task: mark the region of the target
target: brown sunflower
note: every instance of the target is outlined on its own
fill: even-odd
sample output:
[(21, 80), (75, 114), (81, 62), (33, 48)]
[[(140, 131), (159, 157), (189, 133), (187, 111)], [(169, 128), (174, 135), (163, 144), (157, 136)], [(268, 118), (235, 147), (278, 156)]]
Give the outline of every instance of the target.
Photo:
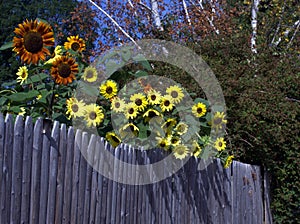
[(62, 84), (67, 85), (68, 83), (72, 83), (75, 78), (75, 74), (78, 73), (78, 64), (75, 63), (75, 59), (67, 57), (68, 56), (62, 56), (58, 58), (53, 62), (51, 70), (51, 75), (57, 84)]
[(13, 49), (21, 58), (21, 60), (28, 64), (32, 63), (37, 64), (39, 60), (46, 60), (46, 55), (50, 55), (49, 50), (45, 46), (54, 46), (54, 39), (53, 32), (51, 26), (47, 24), (40, 21), (34, 20), (35, 21), (30, 20), (30, 21), (27, 20), (17, 26), (19, 27), (14, 29), (14, 33), (18, 36), (13, 38)]
[(85, 50), (85, 44), (84, 40), (77, 35), (78, 36), (71, 36), (67, 38), (68, 42), (67, 40), (64, 44), (65, 49), (67, 50), (71, 49), (76, 52), (81, 52)]

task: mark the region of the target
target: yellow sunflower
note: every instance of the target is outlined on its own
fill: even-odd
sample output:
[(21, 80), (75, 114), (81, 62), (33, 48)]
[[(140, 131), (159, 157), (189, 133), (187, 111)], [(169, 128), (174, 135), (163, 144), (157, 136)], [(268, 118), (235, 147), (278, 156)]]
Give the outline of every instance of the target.
[(78, 73), (78, 64), (76, 64), (75, 59), (67, 57), (68, 56), (62, 56), (58, 58), (53, 62), (51, 70), (51, 75), (57, 84), (62, 84), (67, 85), (68, 83), (72, 83), (75, 78), (75, 74)]
[(121, 128), (120, 128), (119, 132), (122, 139), (128, 138), (132, 138), (138, 136), (139, 130), (139, 128), (137, 126), (132, 123), (129, 123), (125, 125)]
[(175, 128), (175, 129), (177, 133), (177, 134), (181, 135), (185, 134), (188, 130), (188, 125), (182, 122), (178, 123), (176, 127)]
[(181, 142), (181, 140), (179, 136), (174, 135), (170, 137), (170, 142), (172, 146), (176, 146), (180, 144)]
[(150, 105), (156, 105), (160, 104), (161, 98), (162, 97), (159, 91), (157, 91), (153, 89), (152, 89), (148, 91), (147, 94), (147, 98)]
[(86, 67), (84, 71), (83, 78), (84, 80), (91, 83), (96, 81), (97, 79), (97, 72), (96, 68), (92, 66), (87, 66), (89, 67)]
[(201, 147), (200, 146), (196, 140), (194, 140), (192, 144), (192, 155), (196, 158), (198, 158), (202, 151)]
[(145, 107), (146, 107), (148, 103), (146, 98), (143, 94), (139, 93), (135, 93), (137, 94), (133, 94), (130, 98), (130, 100), (134, 103), (136, 107), (139, 111), (143, 111)]
[(218, 151), (222, 151), (225, 150), (226, 146), (226, 142), (223, 137), (219, 137), (221, 138), (217, 138), (217, 140), (216, 140), (214, 145), (215, 147)]
[(174, 86), (170, 86), (170, 87), (166, 89), (166, 93), (169, 94), (172, 98), (172, 103), (176, 104), (180, 102), (183, 98), (184, 96), (182, 88), (178, 87), (180, 86), (175, 85)]
[(99, 106), (95, 104), (92, 104), (85, 106), (85, 118), (88, 127), (95, 126), (99, 125), (103, 120), (104, 118), (104, 114), (100, 106)]
[(21, 66), (23, 67), (19, 67), (18, 72), (15, 74), (18, 76), (17, 81), (18, 83), (19, 81), (21, 86), (25, 80), (26, 81), (28, 77), (28, 70), (26, 66)]
[(71, 49), (76, 52), (81, 52), (85, 50), (85, 44), (84, 40), (77, 35), (78, 36), (72, 36), (68, 37), (66, 42), (64, 44), (64, 48), (67, 50)]
[(199, 118), (205, 115), (206, 111), (206, 105), (200, 102), (196, 104), (192, 107), (192, 113), (193, 113), (195, 117), (199, 117)]
[(55, 47), (54, 52), (54, 57), (53, 57), (44, 63), (45, 64), (51, 64), (57, 59), (62, 56), (62, 47), (59, 45)]
[(167, 150), (168, 150), (171, 144), (170, 143), (170, 138), (166, 137), (162, 137), (158, 136), (156, 138), (157, 142), (157, 146), (162, 149)]
[(105, 137), (110, 144), (111, 144), (113, 148), (117, 147), (121, 142), (121, 139), (113, 132), (107, 132), (105, 136)]
[(123, 112), (126, 106), (125, 101), (122, 99), (118, 97), (114, 97), (111, 101), (111, 109), (116, 112)]
[(173, 152), (173, 153), (176, 159), (180, 159), (181, 160), (185, 158), (189, 155), (189, 149), (184, 145), (182, 144), (177, 145), (174, 149)]
[(225, 118), (226, 114), (225, 116), (224, 112), (216, 112), (213, 117), (211, 124), (212, 124), (212, 128), (214, 128), (218, 130), (219, 129), (225, 128), (224, 127), (227, 122), (227, 120)]
[(101, 95), (103, 95), (106, 99), (110, 99), (117, 95), (117, 91), (118, 91), (117, 87), (117, 83), (114, 81), (112, 80), (108, 80), (106, 81), (99, 86), (101, 87), (99, 87)]
[(14, 29), (14, 33), (18, 36), (13, 38), (13, 50), (20, 56), (21, 60), (28, 64), (32, 63), (33, 64), (37, 64), (39, 60), (45, 61), (46, 55), (50, 55), (50, 53), (46, 46), (54, 46), (54, 39), (53, 32), (51, 26), (45, 23), (34, 20), (35, 21), (30, 20), (30, 21), (27, 20), (17, 26), (19, 27)]
[(177, 123), (177, 120), (173, 118), (168, 118), (163, 124), (161, 127), (167, 135), (171, 134), (173, 130)]
[(231, 164), (233, 160), (234, 156), (233, 155), (229, 155), (231, 156), (228, 156), (225, 162), (224, 167), (225, 168), (229, 168), (229, 167)]
[(137, 117), (138, 113), (138, 109), (136, 107), (135, 103), (132, 102), (128, 104), (127, 105), (124, 111), (125, 115), (126, 118), (129, 119), (133, 119)]
[(149, 122), (152, 118), (161, 117), (162, 117), (161, 113), (154, 109), (149, 109), (142, 115), (145, 120), (145, 122)]
[(161, 100), (160, 106), (163, 112), (168, 111), (168, 112), (172, 110), (174, 106), (173, 102), (172, 104), (173, 99), (170, 95), (166, 95), (162, 97)]
[(74, 118), (84, 116), (84, 109), (85, 105), (82, 100), (78, 101), (76, 98), (72, 97), (72, 98), (66, 100), (67, 111), (66, 114), (70, 116), (68, 116), (69, 120), (72, 116)]

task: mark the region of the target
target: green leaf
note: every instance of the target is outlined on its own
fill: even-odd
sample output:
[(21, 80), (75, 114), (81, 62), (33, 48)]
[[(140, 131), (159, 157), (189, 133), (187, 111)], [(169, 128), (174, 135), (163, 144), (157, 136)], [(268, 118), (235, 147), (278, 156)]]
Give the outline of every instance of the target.
[(27, 78), (27, 83), (29, 84), (42, 81), (43, 80), (49, 77), (49, 75), (44, 73), (41, 73), (39, 74), (31, 76), (28, 80)]
[(5, 50), (13, 47), (13, 42), (9, 42), (4, 44), (0, 47), (0, 50)]
[(135, 72), (135, 74), (132, 75), (136, 77), (148, 76), (148, 73), (144, 71), (138, 70), (139, 71)]
[(82, 92), (88, 95), (93, 96), (98, 96), (99, 94), (99, 88), (95, 87), (97, 86), (92, 86), (87, 84), (83, 82), (79, 82), (78, 85), (79, 90), (80, 88), (80, 92)]
[(38, 94), (39, 96), (39, 92), (35, 90), (28, 92), (24, 92), (16, 93), (12, 95), (7, 97), (10, 100), (16, 102), (23, 102), (31, 99), (37, 96)]

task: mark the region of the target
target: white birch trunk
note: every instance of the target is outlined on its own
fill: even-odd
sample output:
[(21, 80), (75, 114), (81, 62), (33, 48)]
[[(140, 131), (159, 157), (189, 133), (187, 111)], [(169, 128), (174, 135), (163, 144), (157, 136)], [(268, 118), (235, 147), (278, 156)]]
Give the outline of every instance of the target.
[(256, 54), (257, 52), (256, 40), (257, 32), (257, 16), (258, 10), (259, 0), (253, 0), (252, 8), (251, 13), (251, 25), (252, 29), (251, 42), (251, 51)]
[(191, 22), (190, 17), (188, 12), (187, 7), (185, 0), (182, 0), (183, 7), (185, 12), (186, 18), (188, 22), (189, 26), (191, 26)]
[(161, 31), (163, 31), (164, 30), (161, 24), (161, 22), (158, 9), (158, 5), (157, 0), (151, 0), (151, 9), (153, 17), (153, 18), (156, 28), (160, 30)]

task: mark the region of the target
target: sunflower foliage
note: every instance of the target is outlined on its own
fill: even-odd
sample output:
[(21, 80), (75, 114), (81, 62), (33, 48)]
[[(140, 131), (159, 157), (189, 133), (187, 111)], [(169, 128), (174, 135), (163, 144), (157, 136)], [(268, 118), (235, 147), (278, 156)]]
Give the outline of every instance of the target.
[(226, 150), (226, 142), (222, 134), (227, 122), (224, 112), (220, 111), (212, 113), (208, 101), (202, 98), (193, 98), (192, 103), (186, 104), (190, 95), (185, 88), (174, 82), (163, 80), (163, 76), (159, 77), (149, 75), (153, 70), (149, 62), (143, 59), (141, 55), (133, 55), (130, 47), (110, 53), (90, 64), (84, 62), (85, 41), (77, 35), (68, 37), (63, 46), (55, 45), (55, 36), (52, 28), (46, 21), (38, 20), (27, 20), (14, 29), (15, 35), (11, 43), (0, 49), (11, 48), (20, 62), (20, 66), (14, 81), (2, 84), (0, 103), (2, 114), (11, 113), (15, 115), (29, 115), (34, 118), (41, 117), (62, 122), (79, 127), (84, 131), (91, 129), (96, 129), (98, 134), (104, 137), (114, 148), (123, 142), (146, 149), (159, 148), (172, 154), (177, 159), (184, 159), (190, 156), (205, 158), (212, 156), (220, 158), (228, 168), (233, 158)]

